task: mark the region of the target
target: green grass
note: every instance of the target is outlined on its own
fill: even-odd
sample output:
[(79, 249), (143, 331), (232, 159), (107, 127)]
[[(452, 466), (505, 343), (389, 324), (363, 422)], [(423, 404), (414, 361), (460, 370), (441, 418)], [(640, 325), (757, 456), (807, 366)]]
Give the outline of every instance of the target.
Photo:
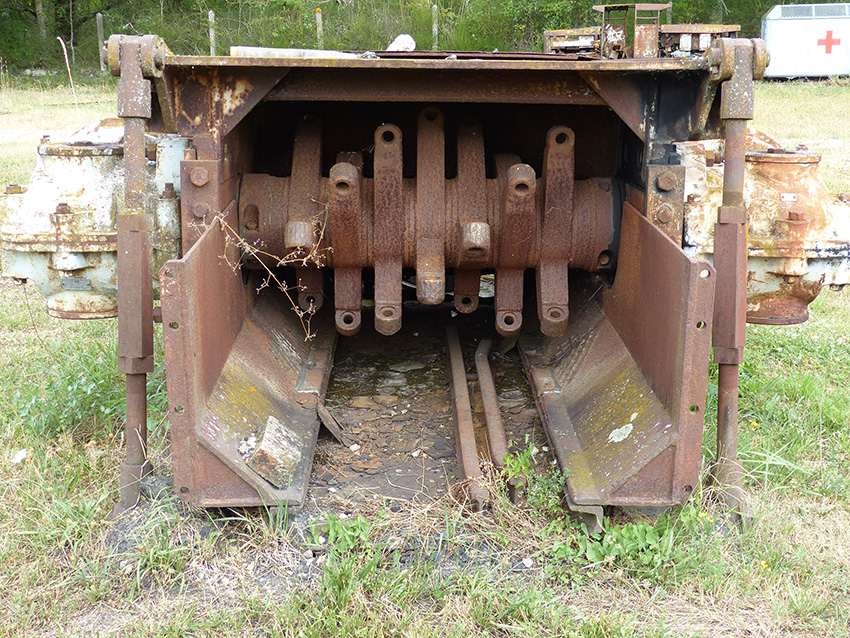
[(90, 78), (76, 85), (76, 98), (68, 85), (67, 76), (54, 76), (38, 79), (8, 78), (0, 87), (0, 179), (0, 189), (9, 184), (27, 184), (35, 165), (35, 147), (43, 135), (51, 135), (58, 138), (101, 118), (114, 116), (116, 107), (115, 82), (111, 77)]
[[(123, 382), (115, 370), (115, 321), (65, 322), (48, 318), (35, 292), (0, 281), (0, 495), (0, 637), (32, 634), (152, 636), (275, 635), (286, 636), (703, 636), (726, 635), (847, 636), (850, 590), (850, 430), (850, 293), (824, 292), (811, 307), (811, 321), (796, 327), (749, 326), (747, 359), (742, 369), (741, 451), (754, 523), (742, 533), (728, 528), (707, 487), (654, 523), (615, 518), (601, 535), (589, 536), (569, 524), (546, 496), (563, 478), (547, 474), (533, 479), (541, 497), (519, 510), (500, 500), (490, 516), (466, 516), (450, 501), (396, 514), (381, 509), (344, 521), (332, 519), (315, 533), (332, 539), (331, 549), (310, 559), (320, 577), (301, 581), (306, 543), (291, 535), (281, 512), (192, 512), (174, 499), (157, 500), (121, 529), (106, 520), (116, 494), (123, 413)], [(846, 160), (850, 133), (835, 123), (849, 121), (850, 87), (844, 83), (760, 83), (755, 124), (789, 147), (801, 142), (824, 155), (823, 170), (831, 190), (850, 190)], [(110, 82), (78, 88), (79, 114), (68, 89), (44, 83), (0, 90), (4, 127), (0, 137), (0, 174), (5, 182), (26, 182), (43, 122), (66, 131), (113, 110)], [(165, 474), (170, 468), (161, 351), (151, 381), (151, 460)], [(712, 458), (714, 413), (708, 410), (705, 457)], [(478, 551), (484, 558), (466, 569), (457, 567)], [(12, 455), (25, 448), (27, 459), (15, 465)]]

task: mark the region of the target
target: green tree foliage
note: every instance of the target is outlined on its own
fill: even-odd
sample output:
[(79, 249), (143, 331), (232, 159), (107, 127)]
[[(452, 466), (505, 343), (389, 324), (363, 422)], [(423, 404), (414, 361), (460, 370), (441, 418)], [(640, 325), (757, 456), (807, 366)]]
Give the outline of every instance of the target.
[[(420, 49), (431, 49), (431, 0), (42, 0), (48, 33), (43, 40), (39, 37), (34, 0), (3, 0), (0, 7), (0, 56), (12, 69), (36, 65), (61, 66), (61, 49), (55, 37), (60, 35), (74, 50), (77, 65), (91, 67), (97, 64), (95, 13), (103, 13), (107, 33), (155, 33), (163, 37), (175, 53), (208, 54), (207, 11), (215, 10), (218, 53), (226, 53), (233, 44), (276, 47), (316, 47), (315, 9), (323, 10), (326, 47), (348, 50), (383, 50), (399, 33), (411, 33)], [(598, 24), (601, 16), (591, 9), (595, 0), (439, 0), (439, 48), (453, 50), (541, 51), (543, 30)], [(753, 37), (759, 34), (761, 17), (777, 0), (673, 0), (672, 20), (679, 23), (721, 21), (742, 24), (742, 36)]]

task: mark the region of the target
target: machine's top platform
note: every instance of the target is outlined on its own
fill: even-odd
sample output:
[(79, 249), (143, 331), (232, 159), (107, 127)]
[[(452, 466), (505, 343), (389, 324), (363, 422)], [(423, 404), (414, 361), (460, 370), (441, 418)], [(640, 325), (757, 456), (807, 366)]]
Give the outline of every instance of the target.
[[(303, 50), (237, 47), (238, 55), (222, 56), (200, 56), (166, 55), (163, 60), (163, 67), (248, 67), (303, 68), (379, 69), (420, 70), (430, 69), (443, 70), (509, 70), (554, 71), (679, 72), (707, 71), (709, 67), (708, 57), (632, 59), (597, 59), (579, 54), (476, 52), (437, 52), (425, 51), (403, 52), (372, 52), (360, 53), (317, 51), (321, 55), (306, 57)], [(299, 51), (301, 55), (289, 52)]]

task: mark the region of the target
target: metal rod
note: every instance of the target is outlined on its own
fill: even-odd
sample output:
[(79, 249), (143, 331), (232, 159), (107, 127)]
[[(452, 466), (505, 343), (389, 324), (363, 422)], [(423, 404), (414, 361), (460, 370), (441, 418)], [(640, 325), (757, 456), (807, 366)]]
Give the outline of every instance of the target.
[(118, 85), (118, 114), (124, 121), (124, 209), (116, 220), (118, 258), (117, 263), (118, 297), (118, 367), (126, 376), (126, 420), (125, 429), (126, 457), (121, 466), (119, 499), (113, 510), (113, 516), (117, 516), (136, 505), (139, 499), (141, 479), (153, 470), (147, 458), (147, 424), (146, 375), (153, 371), (153, 312), (150, 234), (153, 222), (146, 212), (145, 180), (146, 158), (145, 134), (147, 118), (151, 115), (151, 95), (149, 82), (142, 77), (141, 40), (129, 38), (120, 42), (120, 77)]
[(746, 218), (743, 212), (743, 195), (745, 168), (746, 119), (727, 119), (725, 123), (725, 135), (723, 208), (729, 211), (740, 210), (742, 214), (726, 219), (718, 219), (716, 238), (721, 244), (715, 251), (718, 282), (718, 312), (727, 314), (720, 329), (715, 332), (715, 357), (719, 361), (717, 443), (717, 457), (714, 478), (721, 491), (721, 498), (726, 508), (740, 515), (744, 508), (742, 467), (738, 459), (739, 365), (743, 353), (746, 325)]
[(489, 356), (493, 341), (484, 339), (480, 342), (475, 355), (476, 368), (482, 399), (492, 461), (497, 470), (501, 470), (504, 465), (504, 459), (508, 452), (508, 447), (495, 384), (489, 361)]
[[(508, 446), (492, 371), (489, 360), (489, 356), (493, 341), (484, 339), (480, 342), (475, 355), (476, 372), (482, 399), (490, 451), (493, 465), (500, 472), (504, 469), (504, 458), (508, 453)], [(519, 477), (509, 478), (507, 483), (509, 498), (514, 503), (518, 502), (521, 491), (524, 487), (523, 481)]]
[(740, 513), (744, 503), (743, 486), (743, 469), (738, 457), (738, 439), (739, 429), (738, 418), (739, 396), (739, 365), (721, 364), (719, 368), (718, 395), (717, 462), (715, 472), (715, 479), (721, 490), (722, 499), (725, 506), (734, 512)]
[(482, 478), (483, 474), (480, 468), (465, 369), (461, 346), (456, 326), (450, 325), (446, 328), (447, 349), (449, 357), (452, 380), (452, 402), (455, 420), (455, 439), (459, 473), (462, 479), (469, 481), (468, 490), (469, 501), (473, 511), (480, 511), (489, 497), (489, 492), (478, 484), (476, 480)]
[(119, 498), (114, 510), (116, 514), (133, 508), (139, 501), (141, 480), (153, 470), (147, 458), (147, 417), (146, 374), (126, 374), (126, 423), (125, 427), (126, 449), (125, 461), (121, 463)]

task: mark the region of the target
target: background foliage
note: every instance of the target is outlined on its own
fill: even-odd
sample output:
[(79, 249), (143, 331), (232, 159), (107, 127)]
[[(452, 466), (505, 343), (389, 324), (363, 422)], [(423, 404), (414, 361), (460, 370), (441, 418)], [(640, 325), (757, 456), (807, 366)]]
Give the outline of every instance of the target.
[[(0, 7), (0, 57), (12, 70), (38, 66), (55, 67), (64, 64), (57, 35), (69, 45), (75, 66), (89, 69), (97, 66), (95, 13), (103, 13), (106, 33), (160, 34), (175, 52), (187, 54), (208, 53), (207, 11), (215, 10), (218, 53), (226, 53), (232, 44), (278, 47), (316, 47), (315, 9), (323, 9), (326, 48), (362, 50), (383, 49), (400, 33), (410, 33), (423, 50), (431, 47), (431, 0), (5, 0)], [(541, 50), (543, 30), (598, 24), (599, 16), (590, 9), (595, 0), (439, 0), (439, 48), (455, 50)], [(778, 0), (674, 0), (671, 18), (675, 22), (722, 22), (742, 24), (742, 35), (752, 37), (759, 35), (761, 16)], [(43, 6), (47, 37), (40, 38), (36, 7)]]

